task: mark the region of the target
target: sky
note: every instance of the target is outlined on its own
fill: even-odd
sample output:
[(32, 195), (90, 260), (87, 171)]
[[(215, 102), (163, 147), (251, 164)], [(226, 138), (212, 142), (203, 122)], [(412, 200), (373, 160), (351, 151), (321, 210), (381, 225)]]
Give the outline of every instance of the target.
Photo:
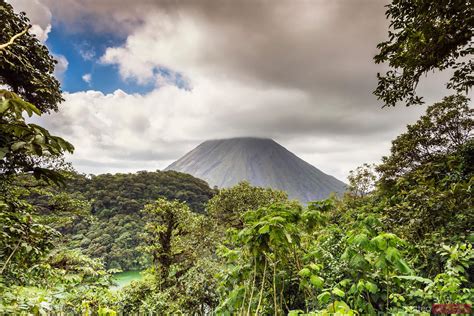
[[(75, 153), (67, 158), (79, 172), (96, 174), (162, 169), (205, 140), (243, 136), (267, 137), (273, 139), (303, 159), (325, 172), (345, 181), (349, 171), (364, 163), (378, 163), (383, 155), (389, 155), (391, 141), (419, 118), (427, 106), (384, 108), (372, 93), (376, 86), (376, 73), (387, 70), (386, 65), (375, 65), (373, 61), (377, 44), (387, 39), (388, 23), (384, 14), (386, 2), (379, 0), (238, 0), (167, 1), (145, 0), (10, 0), (16, 11), (25, 11), (34, 26), (31, 30), (48, 48), (58, 61), (55, 74), (61, 83), (65, 100), (56, 112), (34, 120), (75, 145)], [(443, 87), (448, 75), (437, 73), (423, 79), (418, 90), (428, 105), (450, 93)]]

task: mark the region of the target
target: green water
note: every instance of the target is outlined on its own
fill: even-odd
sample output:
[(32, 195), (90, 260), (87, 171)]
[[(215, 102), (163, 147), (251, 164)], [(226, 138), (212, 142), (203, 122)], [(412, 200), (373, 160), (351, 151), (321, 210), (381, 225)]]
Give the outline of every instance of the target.
[(143, 276), (139, 273), (142, 271), (126, 271), (124, 272), (118, 273), (113, 276), (114, 285), (111, 288), (116, 290), (121, 288), (129, 284), (133, 281), (136, 280), (140, 280)]

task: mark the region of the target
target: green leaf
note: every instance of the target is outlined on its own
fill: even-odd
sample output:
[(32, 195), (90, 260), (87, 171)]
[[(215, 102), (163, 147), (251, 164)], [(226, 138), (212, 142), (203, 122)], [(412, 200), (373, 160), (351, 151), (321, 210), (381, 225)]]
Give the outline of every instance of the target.
[(341, 301), (335, 301), (328, 306), (328, 312), (332, 313), (330, 314), (343, 315), (354, 315), (353, 311), (350, 308), (345, 302)]
[(298, 272), (298, 275), (302, 277), (307, 277), (311, 275), (311, 271), (307, 268), (304, 268)]
[(367, 260), (361, 255), (359, 254), (355, 254), (350, 258), (349, 263), (349, 265), (354, 268), (362, 268), (367, 266), (368, 264)]
[(371, 240), (371, 243), (376, 246), (379, 250), (383, 250), (387, 249), (388, 243), (384, 238), (384, 236), (383, 235), (379, 235), (375, 237)]
[(268, 233), (270, 228), (268, 224), (263, 226), (258, 230), (259, 235), (260, 234), (264, 234)]
[(4, 147), (0, 147), (0, 159), (3, 159), (6, 155), (8, 152), (8, 148)]
[(405, 261), (402, 259), (400, 259), (396, 261), (395, 264), (398, 270), (402, 273), (408, 274), (412, 273), (412, 271)]
[(393, 276), (393, 278), (395, 278), (405, 280), (417, 281), (418, 282), (428, 284), (432, 284), (433, 282), (432, 280), (425, 278), (417, 276), (412, 276), (409, 275), (405, 276)]
[(392, 247), (388, 247), (386, 251), (386, 257), (389, 261), (393, 262), (400, 259), (400, 254), (398, 250), (396, 248)]
[(8, 109), (10, 104), (8, 99), (3, 99), (0, 103), (0, 114), (2, 114)]
[(11, 147), (12, 151), (16, 151), (24, 147), (27, 143), (22, 141), (18, 142), (15, 142)]
[(368, 238), (366, 234), (362, 233), (357, 235), (352, 238), (351, 243), (360, 246), (365, 247), (368, 243)]
[(345, 296), (345, 292), (341, 290), (338, 288), (334, 288), (332, 291), (332, 293), (340, 297), (344, 297)]
[(310, 282), (318, 289), (323, 287), (324, 283), (323, 279), (321, 277), (314, 275), (313, 274), (310, 278)]
[(330, 299), (331, 297), (331, 293), (327, 292), (325, 292), (321, 293), (321, 294), (317, 296), (318, 301), (322, 304), (323, 304), (327, 303)]
[(377, 285), (371, 282), (367, 282), (365, 283), (365, 287), (370, 293), (374, 294), (377, 293), (378, 289)]
[(315, 271), (320, 271), (321, 267), (322, 266), (314, 263), (313, 263), (309, 265), (310, 268)]

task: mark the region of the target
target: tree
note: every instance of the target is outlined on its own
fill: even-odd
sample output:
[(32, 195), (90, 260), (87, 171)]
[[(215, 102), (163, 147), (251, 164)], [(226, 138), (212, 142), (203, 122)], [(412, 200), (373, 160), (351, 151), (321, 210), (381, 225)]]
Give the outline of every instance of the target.
[(275, 203), (288, 201), (287, 195), (285, 192), (268, 188), (254, 187), (247, 182), (242, 182), (231, 188), (223, 189), (208, 202), (207, 208), (209, 213), (217, 222), (222, 227), (233, 227), (239, 229), (243, 227), (242, 215), (247, 211), (251, 210), (255, 210), (261, 207), (268, 206)]
[(469, 98), (459, 95), (445, 97), (442, 102), (438, 102), (427, 108), (426, 113), (415, 124), (407, 126), (407, 131), (399, 136), (393, 141), (390, 156), (382, 158), (382, 163), (376, 169), (381, 175), (381, 179), (382, 183), (393, 180), (400, 176), (412, 171), (424, 164), (436, 161), (438, 158), (443, 157), (458, 150), (473, 137), (474, 120), (473, 116), (474, 112), (468, 105)]
[[(38, 125), (25, 123), (24, 113), (30, 116), (56, 109), (57, 103), (62, 100), (58, 82), (52, 75), (54, 68), (54, 62), (46, 47), (40, 44), (38, 40), (28, 34), (28, 20), (24, 14), (15, 15), (10, 4), (0, 1), (0, 15), (2, 22), (2, 29), (0, 33), (0, 84), (14, 91), (0, 89), (0, 223), (2, 227), (0, 242), (0, 274), (3, 279), (15, 283), (23, 282), (31, 265), (37, 262), (54, 246), (53, 241), (59, 234), (49, 226), (40, 224), (32, 214), (34, 207), (23, 198), (27, 190), (24, 184), (15, 182), (17, 174), (31, 173), (37, 178), (55, 182), (59, 182), (62, 178), (59, 173), (45, 166), (45, 160), (58, 158), (65, 152), (73, 152), (73, 146), (62, 138), (52, 135), (45, 129)], [(41, 108), (37, 107), (28, 101), (37, 102)]]
[(2, 22), (0, 28), (0, 85), (5, 85), (25, 100), (33, 104), (42, 112), (57, 111), (59, 103), (63, 100), (61, 95), (60, 84), (53, 74), (56, 62), (47, 49), (36, 37), (27, 32), (30, 27), (29, 20), (24, 13), (15, 14), (13, 7), (4, 0), (0, 0), (0, 19)]
[(47, 48), (27, 32), (30, 26), (24, 13), (18, 14), (14, 13), (12, 6), (1, 0), (0, 5), (0, 17), (2, 21), (2, 29), (0, 33), (0, 84), (14, 91), (0, 89), (0, 174), (5, 180), (4, 176), (21, 172), (32, 172), (38, 178), (43, 178), (55, 181), (61, 180), (57, 172), (41, 167), (41, 159), (60, 156), (65, 152), (72, 152), (74, 148), (71, 144), (59, 137), (51, 135), (46, 129), (34, 124), (26, 124), (23, 115), (25, 111), (30, 117), (34, 114), (39, 115), (50, 110), (57, 110), (57, 104), (62, 101), (61, 93), (58, 82), (53, 75), (55, 60), (50, 56)]
[[(27, 124), (23, 117), (23, 111), (29, 115), (42, 113), (33, 105), (24, 101), (14, 93), (4, 90), (0, 90), (0, 223), (3, 228), (0, 243), (0, 261), (2, 266), (0, 270), (1, 275), (9, 274), (18, 277), (25, 268), (42, 257), (47, 251), (53, 247), (53, 240), (57, 235), (56, 231), (45, 225), (41, 225), (34, 220), (31, 214), (32, 206), (21, 198), (25, 190), (24, 185), (12, 184), (15, 179), (14, 175), (18, 173), (32, 172), (35, 177), (55, 182), (62, 180), (62, 176), (57, 172), (41, 165), (41, 158), (48, 157), (59, 157), (66, 151), (73, 152), (73, 146), (62, 138), (50, 134), (46, 129), (34, 124)], [(12, 263), (18, 268), (11, 269)]]
[(474, 49), (473, 45), (474, 31), (474, 4), (472, 0), (393, 0), (385, 14), (390, 21), (389, 40), (381, 43), (377, 46), (380, 51), (374, 58), (376, 63), (388, 62), (391, 69), (385, 75), (377, 74), (378, 80), (378, 85), (374, 93), (378, 98), (384, 102), (384, 106), (395, 106), (398, 102), (405, 101), (407, 106), (423, 103), (422, 98), (416, 95), (416, 88), (422, 75), (435, 70), (455, 70), (446, 88), (453, 88), (459, 93), (467, 93), (474, 83), (474, 78), (472, 74), (474, 67), (472, 56)]
[(370, 193), (374, 189), (375, 183), (377, 177), (374, 170), (375, 165), (371, 165), (364, 163), (363, 165), (358, 167), (354, 170), (351, 170), (348, 177), (349, 183), (349, 192), (356, 197), (361, 197), (366, 195)]
[(189, 208), (185, 203), (177, 201), (171, 201), (161, 198), (153, 203), (146, 205), (143, 211), (146, 217), (146, 221), (144, 237), (146, 244), (145, 250), (153, 256), (153, 263), (161, 281), (164, 286), (169, 285), (171, 268), (175, 269), (174, 276), (178, 279), (190, 266), (192, 261), (194, 241), (190, 237), (195, 225), (197, 224), (197, 215), (193, 214)]
[[(193, 314), (199, 311), (199, 314), (207, 314), (216, 304), (216, 280), (212, 277), (217, 273), (219, 266), (215, 257), (214, 241), (210, 239), (208, 232), (209, 227), (208, 218), (192, 212), (185, 202), (172, 201), (161, 198), (154, 202), (146, 205), (143, 211), (146, 220), (145, 231), (143, 235), (146, 245), (143, 249), (153, 257), (153, 266), (151, 270), (153, 277), (151, 281), (154, 290), (139, 294), (141, 298), (141, 304), (131, 304), (139, 308), (135, 311), (160, 313)], [(141, 305), (148, 308), (143, 310)], [(130, 291), (133, 297), (134, 291)]]

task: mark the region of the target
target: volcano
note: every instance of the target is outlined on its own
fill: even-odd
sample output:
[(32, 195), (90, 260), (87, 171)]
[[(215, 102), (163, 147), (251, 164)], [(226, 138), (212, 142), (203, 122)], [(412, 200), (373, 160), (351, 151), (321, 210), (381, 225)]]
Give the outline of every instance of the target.
[(167, 167), (165, 170), (173, 170), (189, 174), (207, 181), (210, 186), (216, 186), (220, 188), (225, 188), (233, 186), (242, 181), (249, 181), (253, 186), (267, 187), (286, 191), (290, 199), (296, 199), (303, 203), (327, 198), (331, 193), (342, 194), (346, 189), (346, 185), (334, 177), (325, 173), (301, 159), (273, 140), (264, 138), (244, 137), (206, 141)]

